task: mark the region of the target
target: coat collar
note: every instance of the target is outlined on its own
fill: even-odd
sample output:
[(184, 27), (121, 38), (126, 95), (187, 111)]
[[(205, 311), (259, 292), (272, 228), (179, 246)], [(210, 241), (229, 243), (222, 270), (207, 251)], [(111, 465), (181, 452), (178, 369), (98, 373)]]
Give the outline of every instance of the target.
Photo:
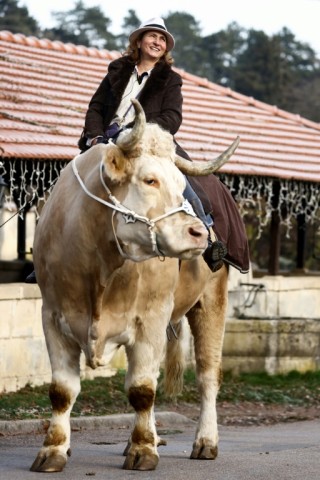
[[(120, 102), (123, 93), (135, 66), (135, 64), (131, 58), (127, 56), (124, 56), (110, 63), (108, 70), (108, 77), (112, 91), (116, 99)], [(145, 85), (139, 101), (143, 102), (153, 95), (155, 95), (164, 88), (172, 70), (170, 66), (164, 62), (159, 62), (154, 67)]]

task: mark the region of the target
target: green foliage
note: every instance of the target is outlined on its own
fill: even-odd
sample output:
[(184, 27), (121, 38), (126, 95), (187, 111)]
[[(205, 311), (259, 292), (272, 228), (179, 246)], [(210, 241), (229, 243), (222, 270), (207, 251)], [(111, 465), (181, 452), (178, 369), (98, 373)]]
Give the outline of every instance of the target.
[(49, 38), (66, 42), (100, 48), (107, 48), (111, 50), (116, 48), (116, 41), (114, 36), (108, 30), (111, 24), (111, 20), (105, 16), (100, 6), (86, 8), (82, 0), (77, 0), (72, 10), (65, 12), (52, 12), (53, 17), (56, 19), (57, 27), (50, 29), (46, 29), (44, 33)]
[(272, 376), (265, 373), (257, 374), (242, 374), (238, 377), (234, 377), (230, 374), (226, 374), (223, 383), (219, 396), (219, 401), (230, 401), (236, 403), (242, 401), (248, 401), (261, 402), (267, 404), (315, 405), (320, 405), (320, 371), (316, 372), (308, 372), (304, 374), (294, 371), (284, 375), (276, 375)]
[(273, 54), (268, 36), (261, 31), (249, 30), (245, 50), (238, 56), (237, 63), (237, 68), (235, 72), (234, 87), (237, 90), (246, 95), (255, 97), (256, 99), (265, 101), (271, 103), (272, 94), (274, 90), (274, 69)]
[(127, 16), (125, 16), (123, 21), (122, 28), (122, 32), (121, 34), (117, 36), (117, 40), (118, 44), (120, 50), (123, 51), (125, 50), (128, 44), (128, 38), (130, 34), (133, 30), (137, 29), (142, 22), (137, 16), (134, 10), (130, 9), (129, 8)]
[(172, 32), (175, 38), (175, 45), (173, 53), (176, 66), (194, 74), (201, 75), (203, 74), (201, 67), (206, 57), (206, 52), (202, 49), (202, 44), (199, 25), (192, 15), (186, 13), (174, 12), (165, 17), (164, 20), (168, 30)]
[(202, 39), (202, 49), (207, 53), (206, 66), (207, 71), (206, 75), (208, 78), (220, 84), (234, 88), (234, 76), (237, 66), (237, 59), (238, 57), (245, 47), (246, 37), (246, 31), (235, 22), (232, 22), (226, 29), (210, 35)]
[(294, 35), (286, 28), (277, 34), (269, 37), (264, 32), (253, 30), (249, 30), (245, 46), (242, 52), (238, 55), (233, 82), (233, 89), (257, 99), (290, 111), (295, 111), (295, 102), (301, 81), (309, 82), (315, 79), (320, 72), (319, 63), (314, 52), (311, 47), (296, 40)]
[[(234, 376), (229, 373), (225, 374), (218, 397), (218, 402), (227, 402), (237, 403), (245, 401), (250, 402), (258, 402), (262, 404), (320, 405), (320, 371), (301, 374), (297, 372), (292, 372), (286, 375), (279, 375), (271, 376), (265, 373), (257, 374), (242, 374), (238, 376)], [(97, 378), (93, 380), (86, 380), (81, 382), (81, 392), (72, 411), (72, 416), (95, 416), (119, 413), (132, 413), (133, 409), (129, 404), (124, 389), (125, 371), (119, 371), (115, 376), (106, 378)], [(48, 384), (40, 387), (33, 387), (27, 386), (15, 393), (0, 393), (0, 420), (7, 420), (48, 418), (51, 414), (51, 408), (48, 393)], [(189, 404), (200, 403), (195, 373), (192, 368), (185, 371), (184, 382), (184, 390), (175, 401)], [(156, 399), (156, 407), (160, 409), (169, 408), (172, 402), (165, 397), (161, 387), (163, 375), (161, 373)]]
[(33, 17), (29, 15), (27, 7), (24, 6), (20, 7), (19, 4), (19, 0), (0, 0), (0, 30), (7, 30), (13, 33), (21, 33), (27, 35), (32, 35), (39, 36), (41, 32), (40, 28), (37, 22)]

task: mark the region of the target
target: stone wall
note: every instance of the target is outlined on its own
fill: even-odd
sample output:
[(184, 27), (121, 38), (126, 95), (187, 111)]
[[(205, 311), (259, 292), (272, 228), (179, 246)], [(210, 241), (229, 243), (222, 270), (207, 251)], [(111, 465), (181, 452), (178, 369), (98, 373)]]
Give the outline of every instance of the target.
[[(0, 284), (0, 392), (7, 391), (15, 391), (27, 384), (40, 385), (51, 382), (51, 370), (43, 332), (42, 328), (41, 313), (42, 300), (38, 286), (18, 283)], [(97, 376), (109, 376), (125, 364), (124, 352), (118, 352), (108, 366), (93, 370), (85, 365), (84, 356), (81, 357), (81, 378), (93, 378)]]
[(294, 370), (301, 372), (320, 370), (320, 319), (271, 319), (262, 320), (252, 319), (228, 319), (226, 329), (224, 344), (223, 371), (232, 371), (235, 375), (244, 372), (266, 372), (270, 374), (285, 373)]
[[(223, 354), (223, 369), (237, 374), (241, 372), (265, 371), (271, 374), (287, 372), (294, 369), (299, 371), (316, 370), (320, 368), (320, 277), (266, 277), (256, 280), (232, 270), (229, 281), (229, 303)], [(15, 391), (27, 384), (37, 385), (49, 382), (51, 377), (50, 367), (41, 324), (41, 298), (38, 286), (18, 283), (0, 284), (0, 391)], [(125, 368), (125, 355), (121, 349), (114, 358), (109, 366), (100, 368), (94, 371), (85, 367), (83, 357), (81, 361), (82, 378), (111, 375), (118, 368)], [(194, 361), (191, 355), (189, 361)]]
[(265, 276), (259, 279), (252, 279), (249, 274), (246, 279), (237, 272), (233, 270), (230, 280), (229, 289), (229, 303), (224, 344), (223, 369), (237, 374), (241, 372), (258, 372), (265, 371), (270, 374), (286, 373), (294, 369), (301, 372), (320, 369), (320, 276), (297, 276), (293, 277), (277, 276)]

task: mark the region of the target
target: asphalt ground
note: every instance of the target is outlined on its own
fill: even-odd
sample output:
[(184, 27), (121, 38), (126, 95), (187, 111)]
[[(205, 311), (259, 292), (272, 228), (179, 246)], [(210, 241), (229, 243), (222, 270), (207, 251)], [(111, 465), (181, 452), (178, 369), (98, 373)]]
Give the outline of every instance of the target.
[(46, 422), (34, 421), (0, 422), (0, 480), (28, 480), (39, 479), (43, 477), (54, 479), (83, 479), (87, 478), (125, 480), (135, 478), (148, 479), (203, 480), (320, 480), (320, 420), (305, 421), (264, 426), (219, 426), (220, 438), (218, 458), (214, 461), (189, 459), (197, 423), (179, 414), (166, 412), (156, 414), (158, 434), (167, 441), (167, 446), (159, 447), (160, 460), (156, 471), (147, 472), (126, 471), (121, 468), (124, 460), (123, 452), (130, 434), (133, 418), (132, 414), (76, 418), (72, 418), (72, 437), (71, 444), (72, 454), (63, 472), (47, 474), (30, 472), (29, 469), (43, 441)]

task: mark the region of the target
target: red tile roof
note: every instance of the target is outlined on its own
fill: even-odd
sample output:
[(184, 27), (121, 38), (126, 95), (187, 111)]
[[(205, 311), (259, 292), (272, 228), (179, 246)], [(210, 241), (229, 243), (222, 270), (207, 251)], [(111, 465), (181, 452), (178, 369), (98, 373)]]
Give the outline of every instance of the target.
[[(120, 56), (119, 52), (90, 48), (0, 31), (0, 149), (2, 158), (70, 160), (78, 152), (77, 141), (81, 133), (88, 102), (107, 70), (108, 63)], [(194, 160), (205, 160), (217, 155), (239, 135), (241, 140), (240, 145), (232, 158), (220, 171), (228, 174), (253, 175), (316, 182), (320, 182), (320, 124), (308, 120), (238, 93), (204, 79), (177, 69), (183, 79), (184, 104), (183, 109), (183, 123), (176, 137)]]

